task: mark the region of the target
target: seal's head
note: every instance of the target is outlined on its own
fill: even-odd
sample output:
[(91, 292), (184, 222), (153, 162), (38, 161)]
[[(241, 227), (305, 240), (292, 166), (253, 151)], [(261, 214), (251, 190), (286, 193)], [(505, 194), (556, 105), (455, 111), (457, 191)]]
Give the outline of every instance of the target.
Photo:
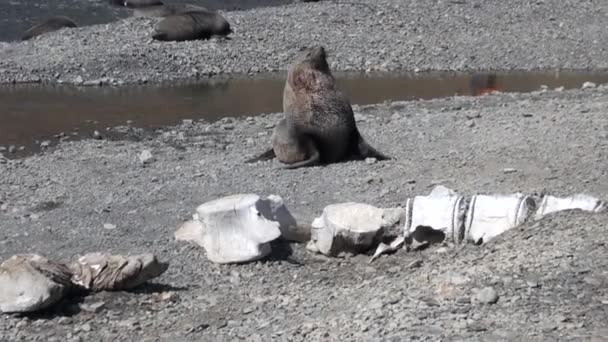
[(301, 50), (296, 56), (288, 74), (288, 81), (295, 90), (301, 89), (308, 90), (317, 90), (330, 85), (334, 83), (327, 61), (327, 54), (323, 46), (313, 46)]

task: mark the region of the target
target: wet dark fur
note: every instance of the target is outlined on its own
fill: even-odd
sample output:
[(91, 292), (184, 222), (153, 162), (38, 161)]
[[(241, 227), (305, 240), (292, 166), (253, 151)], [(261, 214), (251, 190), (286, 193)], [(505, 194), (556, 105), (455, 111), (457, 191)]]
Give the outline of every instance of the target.
[[(308, 159), (301, 159), (297, 164), (292, 160), (281, 160), (281, 155), (275, 150), (273, 140), (273, 149), (247, 161), (248, 162), (271, 159), (274, 155), (281, 161), (290, 163), (296, 167), (313, 165), (319, 162), (324, 164), (338, 162), (346, 160), (360, 160), (371, 156), (381, 161), (391, 158), (377, 151), (364, 140), (357, 128), (350, 102), (336, 86), (336, 82), (328, 66), (324, 47), (314, 47), (303, 50), (296, 58), (289, 71), (283, 97), (283, 110), (287, 119), (293, 123), (294, 127), (292, 133), (298, 135), (291, 140), (300, 142), (300, 146), (306, 146)], [(310, 156), (316, 153), (320, 154), (318, 160), (311, 160)]]
[(188, 11), (173, 15), (168, 16), (157, 24), (153, 38), (162, 41), (181, 41), (203, 39), (207, 39), (216, 36), (226, 36), (232, 32), (230, 25), (223, 16), (215, 12), (199, 10), (201, 11)]
[(76, 23), (71, 19), (67, 17), (61, 16), (56, 16), (48, 19), (43, 22), (36, 25), (24, 32), (21, 39), (25, 41), (37, 36), (64, 28), (70, 28), (77, 27)]

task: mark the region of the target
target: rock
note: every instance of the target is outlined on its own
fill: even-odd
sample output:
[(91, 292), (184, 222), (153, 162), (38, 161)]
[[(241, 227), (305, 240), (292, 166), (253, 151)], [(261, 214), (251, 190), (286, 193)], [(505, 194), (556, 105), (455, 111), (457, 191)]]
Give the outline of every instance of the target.
[(102, 136), (99, 131), (95, 130), (93, 133), (93, 138), (98, 140), (102, 139)]
[(369, 158), (365, 158), (365, 162), (370, 165), (376, 163), (377, 161), (377, 159), (372, 157), (367, 157)]
[(23, 313), (32, 312), (47, 308), (61, 300), (71, 287), (70, 279), (71, 275), (70, 271), (65, 265), (51, 261), (39, 255), (31, 254), (18, 254), (3, 262), (0, 266), (0, 306), (0, 312), (9, 313)]
[(584, 89), (588, 89), (597, 87), (596, 86), (596, 84), (592, 82), (584, 82), (581, 88)]
[(78, 75), (74, 80), (74, 83), (77, 84), (82, 84), (84, 81), (82, 76)]
[(197, 208), (192, 220), (185, 222), (175, 233), (175, 239), (182, 241), (191, 241), (204, 248), (210, 261), (218, 263), (235, 263), (256, 260), (267, 256), (271, 251), (270, 242), (281, 236), (280, 226), (279, 222), (268, 220), (258, 208), (263, 207), (262, 200), (257, 194), (237, 194), (204, 203)]
[[(374, 243), (379, 241), (384, 235), (394, 234), (393, 230), (400, 231), (400, 218), (405, 216), (405, 210), (400, 208), (383, 209), (365, 204), (349, 202), (325, 206), (322, 215), (313, 221), (311, 239), (316, 245), (320, 252), (329, 256), (336, 256), (340, 253), (345, 251), (358, 253), (367, 251)], [(395, 210), (402, 214), (395, 216)], [(389, 215), (385, 216), (388, 211)]]
[(47, 140), (46, 140), (42, 142), (41, 141), (40, 146), (42, 148), (46, 148), (50, 146), (51, 142)]
[(483, 304), (494, 304), (498, 301), (499, 297), (497, 292), (496, 291), (493, 287), (485, 287), (477, 292), (475, 295), (475, 299), (479, 302)]
[(108, 230), (112, 230), (116, 228), (116, 225), (109, 223), (104, 223), (103, 227)]
[(98, 253), (90, 253), (77, 258), (77, 260), (71, 263), (69, 267), (73, 275), (71, 279), (72, 283), (87, 290), (100, 291), (105, 290), (114, 291), (129, 290), (139, 286), (151, 279), (158, 277), (168, 269), (168, 263), (159, 262), (153, 254), (146, 254), (131, 256), (113, 255)]
[(11, 153), (11, 154), (16, 152), (17, 150), (16, 146), (14, 145), (10, 145), (8, 149), (8, 152)]
[(144, 150), (140, 153), (139, 158), (139, 159), (142, 165), (145, 165), (150, 163), (154, 161), (154, 158), (150, 150)]
[(89, 304), (80, 304), (79, 307), (82, 310), (87, 312), (96, 313), (100, 312), (105, 306), (105, 302), (101, 301), (99, 302), (97, 302)]
[(504, 168), (503, 171), (503, 173), (508, 174), (517, 172), (517, 169), (513, 168)]

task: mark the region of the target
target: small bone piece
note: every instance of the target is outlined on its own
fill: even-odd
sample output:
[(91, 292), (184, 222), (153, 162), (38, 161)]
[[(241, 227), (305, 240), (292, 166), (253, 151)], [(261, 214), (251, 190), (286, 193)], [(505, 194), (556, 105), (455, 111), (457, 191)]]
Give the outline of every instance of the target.
[(36, 311), (47, 308), (62, 299), (71, 286), (70, 280), (71, 274), (69, 270), (65, 265), (57, 263), (35, 254), (20, 254), (11, 257), (0, 265), (0, 312), (7, 313), (23, 313)]
[(270, 242), (280, 237), (281, 233), (278, 222), (266, 219), (259, 209), (261, 200), (259, 196), (254, 194), (237, 194), (204, 203), (197, 208), (192, 220), (185, 223), (176, 231), (175, 236), (176, 240), (191, 241), (204, 248), (208, 257), (212, 262), (221, 263), (235, 263), (256, 260), (267, 256), (271, 251)]
[(466, 217), (465, 230), (465, 239), (474, 243), (485, 243), (504, 232), (517, 226), (525, 222), (534, 211), (536, 207), (536, 203), (532, 197), (519, 193), (507, 195), (476, 195), (472, 197)]
[[(399, 224), (399, 219), (405, 216), (404, 210), (397, 208), (383, 209), (365, 204), (350, 202), (345, 203), (333, 204), (324, 208), (322, 215), (314, 220), (312, 224), (312, 239), (320, 253), (330, 256), (337, 256), (341, 251), (358, 252), (363, 252), (367, 250), (387, 232), (392, 228)], [(401, 215), (395, 215), (397, 210), (401, 210)]]
[(541, 218), (550, 213), (563, 210), (579, 209), (591, 212), (600, 212), (606, 210), (608, 206), (606, 202), (602, 201), (595, 197), (584, 194), (578, 194), (567, 197), (556, 197), (547, 195), (542, 198), (535, 216), (536, 221)]
[(388, 244), (382, 243), (379, 244), (374, 254), (369, 260), (370, 264), (372, 262), (381, 255), (386, 253), (393, 252), (397, 250), (402, 246), (405, 241), (405, 237), (403, 236), (398, 236), (392, 241)]
[(85, 289), (95, 291), (114, 291), (129, 290), (141, 285), (151, 279), (159, 276), (166, 271), (168, 267), (168, 263), (159, 262), (153, 254), (145, 254), (133, 256), (112, 255), (99, 253), (90, 253), (80, 257), (69, 266), (73, 274), (72, 279), (73, 283)]

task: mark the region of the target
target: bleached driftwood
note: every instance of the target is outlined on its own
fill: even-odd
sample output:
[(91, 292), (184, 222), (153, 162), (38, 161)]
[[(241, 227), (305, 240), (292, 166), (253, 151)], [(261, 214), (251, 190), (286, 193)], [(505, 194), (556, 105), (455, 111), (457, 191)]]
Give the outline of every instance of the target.
[(191, 241), (204, 248), (209, 259), (217, 263), (235, 263), (256, 260), (266, 256), (271, 252), (270, 242), (276, 239), (281, 235), (278, 222), (270, 220), (264, 217), (258, 208), (261, 200), (259, 196), (254, 194), (237, 194), (204, 203), (197, 208), (192, 220), (185, 223), (176, 231), (175, 236), (176, 240)]
[(71, 274), (68, 268), (64, 265), (35, 254), (19, 254), (11, 257), (0, 265), (0, 312), (7, 313), (21, 313), (32, 312), (47, 308), (62, 299), (65, 294), (71, 287), (70, 278)]
[(356, 252), (364, 252), (377, 243), (386, 235), (399, 235), (394, 233), (400, 231), (400, 222), (405, 216), (405, 210), (400, 208), (381, 209), (370, 205), (351, 202), (334, 204), (324, 207), (322, 215), (314, 220), (312, 224), (311, 244), (308, 249), (317, 250), (324, 255), (334, 256), (343, 251)]
[(147, 281), (159, 276), (166, 271), (168, 267), (168, 263), (159, 262), (155, 256), (151, 254), (145, 254), (132, 256), (112, 255), (100, 253), (90, 253), (80, 257), (69, 266), (72, 273), (72, 283), (87, 290), (98, 291), (112, 291), (129, 290), (141, 285)]

